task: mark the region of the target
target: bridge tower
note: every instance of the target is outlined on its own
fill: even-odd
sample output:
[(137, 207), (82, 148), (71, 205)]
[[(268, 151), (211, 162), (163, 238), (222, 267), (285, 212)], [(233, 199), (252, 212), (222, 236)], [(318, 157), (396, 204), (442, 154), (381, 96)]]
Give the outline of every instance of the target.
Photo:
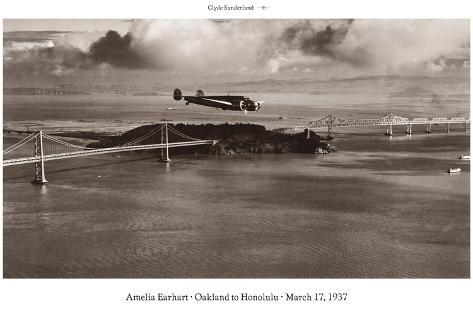
[(166, 144), (165, 149), (161, 149), (161, 157), (160, 161), (163, 162), (169, 163), (171, 161), (169, 158), (169, 151), (168, 132), (168, 126), (166, 122), (164, 125), (164, 128), (161, 129), (161, 144), (165, 143)]
[(412, 124), (408, 124), (407, 127), (406, 134), (411, 135), (412, 133)]
[(43, 144), (42, 139), (42, 131), (38, 131), (40, 132), (36, 132), (35, 141), (35, 157), (39, 157), (40, 161), (39, 162), (35, 162), (35, 177), (33, 181), (30, 183), (35, 184), (45, 184), (48, 182), (45, 177), (44, 164)]

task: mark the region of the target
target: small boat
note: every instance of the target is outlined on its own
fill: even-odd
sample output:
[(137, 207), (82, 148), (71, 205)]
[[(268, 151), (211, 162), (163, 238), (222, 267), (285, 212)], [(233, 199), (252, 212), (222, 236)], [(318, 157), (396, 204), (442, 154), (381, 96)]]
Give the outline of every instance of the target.
[(461, 169), (459, 168), (452, 168), (448, 170), (448, 173), (460, 173), (461, 171)]
[(470, 160), (470, 156), (468, 155), (462, 155), (457, 159), (464, 160)]

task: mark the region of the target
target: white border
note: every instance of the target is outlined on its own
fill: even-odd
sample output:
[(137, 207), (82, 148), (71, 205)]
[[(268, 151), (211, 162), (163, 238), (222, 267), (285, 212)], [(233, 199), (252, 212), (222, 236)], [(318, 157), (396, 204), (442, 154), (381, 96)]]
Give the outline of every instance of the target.
[[(308, 311), (312, 313), (357, 314), (401, 314), (461, 314), (472, 313), (472, 279), (460, 280), (325, 280), (318, 279), (218, 280), (205, 279), (193, 280), (169, 280), (165, 279), (129, 280), (18, 280), (1, 279), (0, 284), (0, 311), (4, 314), (61, 314), (65, 313), (80, 314), (90, 314), (105, 313), (110, 314), (135, 313), (140, 314), (181, 313), (220, 313), (239, 314), (243, 312), (258, 313), (262, 312), (293, 313)], [(243, 0), (171, 1), (143, 0), (126, 1), (83, 0), (79, 1), (55, 0), (11, 0), (2, 2), (0, 11), (3, 18), (202, 18), (466, 18), (470, 19), (473, 12), (471, 1), (445, 0), (440, 1), (410, 0), (324, 0), (312, 1), (292, 0), (288, 1), (264, 0), (249, 1)], [(303, 303), (124, 303), (127, 293), (166, 292), (186, 293), (199, 292), (214, 292), (222, 294), (228, 292), (313, 292), (318, 290), (328, 291), (333, 290), (350, 292), (349, 302), (335, 304)], [(252, 12), (210, 12), (206, 5), (219, 3), (264, 5), (271, 8)], [(3, 110), (0, 116), (3, 123)], [(3, 232), (0, 237), (3, 245)]]
[[(145, 0), (135, 0), (131, 1), (119, 0), (112, 1), (86, 0), (75, 1), (47, 0), (38, 1), (32, 0), (12, 0), (2, 2), (2, 18), (113, 18), (179, 18), (183, 19), (196, 18), (323, 18), (374, 18), (378, 19), (389, 18), (470, 18), (472, 10), (471, 1), (465, 0), (324, 0), (214, 0), (173, 0), (167, 1)], [(208, 4), (249, 5), (254, 4), (256, 8), (264, 5), (270, 8), (266, 10), (244, 11), (231, 12), (227, 11), (213, 12), (207, 9)]]

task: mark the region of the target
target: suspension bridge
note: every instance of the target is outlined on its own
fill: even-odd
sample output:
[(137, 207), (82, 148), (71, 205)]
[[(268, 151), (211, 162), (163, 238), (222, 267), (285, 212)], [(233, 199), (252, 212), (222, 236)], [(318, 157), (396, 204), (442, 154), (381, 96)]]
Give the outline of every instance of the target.
[(445, 133), (450, 131), (450, 125), (455, 124), (463, 125), (463, 129), (466, 131), (470, 122), (469, 118), (458, 117), (446, 118), (415, 118), (411, 119), (393, 114), (394, 113), (389, 113), (384, 116), (378, 118), (356, 119), (345, 119), (337, 117), (333, 115), (329, 115), (321, 119), (309, 122), (307, 125), (287, 128), (283, 131), (297, 132), (306, 131), (308, 139), (310, 136), (310, 130), (322, 128), (327, 128), (328, 132), (328, 137), (333, 138), (333, 128), (338, 127), (351, 127), (374, 126), (387, 126), (386, 133), (387, 136), (393, 136), (393, 126), (406, 126), (406, 134), (412, 134), (413, 132), (412, 125), (424, 125), (426, 133), (432, 133), (432, 125), (443, 125)]
[[(169, 155), (169, 148), (203, 145), (214, 145), (219, 141), (215, 140), (204, 140), (195, 138), (187, 135), (164, 123), (158, 125), (146, 134), (116, 146), (103, 148), (93, 148), (75, 144), (62, 140), (55, 136), (46, 134), (41, 131), (36, 131), (9, 147), (3, 150), (3, 167), (34, 163), (34, 168), (35, 176), (32, 183), (43, 184), (47, 183), (44, 162), (49, 161), (97, 155), (122, 152), (144, 150), (152, 150), (161, 149), (161, 161), (166, 162), (170, 162)], [(187, 141), (173, 142), (169, 142), (169, 132), (175, 136)], [(160, 136), (160, 143), (151, 143), (155, 139)]]

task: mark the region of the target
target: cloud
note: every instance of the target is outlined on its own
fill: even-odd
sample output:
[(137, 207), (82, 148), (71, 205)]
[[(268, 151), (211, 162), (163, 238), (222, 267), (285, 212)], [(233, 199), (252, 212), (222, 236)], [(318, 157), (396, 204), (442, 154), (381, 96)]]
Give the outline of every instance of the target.
[(333, 21), (328, 25), (318, 22), (307, 21), (294, 24), (285, 29), (281, 38), (286, 45), (287, 51), (299, 51), (306, 55), (322, 57), (357, 67), (376, 69), (386, 71), (394, 71), (408, 67), (417, 67), (432, 63), (443, 57), (448, 58), (455, 55), (459, 58), (469, 59), (469, 24), (467, 20), (351, 20), (349, 21)]
[[(123, 35), (111, 30), (104, 34), (82, 32), (57, 34), (43, 34), (31, 43), (24, 39), (15, 41), (15, 36), (9, 36), (4, 48), (4, 71), (29, 72), (57, 75), (67, 74), (79, 70), (103, 69), (108, 67), (120, 69), (180, 72), (191, 75), (196, 74), (274, 73), (288, 71), (308, 71), (333, 67), (371, 71), (395, 72), (410, 69), (422, 69), (426, 71), (443, 71), (447, 69), (469, 67), (469, 20), (235, 20), (223, 21), (201, 20), (133, 20), (129, 32)], [(458, 60), (460, 66), (447, 62), (453, 59)]]
[(69, 45), (51, 46), (52, 47), (39, 45), (32, 48), (15, 50), (11, 51), (4, 55), (4, 70), (6, 74), (27, 75), (36, 75), (40, 76), (55, 75), (59, 76), (73, 71), (79, 69), (87, 69), (93, 66), (85, 53), (78, 48)]
[(395, 70), (405, 67), (422, 65), (443, 57), (448, 58), (455, 54), (460, 54), (462, 58), (469, 58), (469, 22), (465, 20), (359, 20), (352, 23), (344, 39), (336, 49), (337, 56), (341, 59), (356, 65), (380, 68), (387, 70)]
[(154, 21), (140, 21), (133, 23), (131, 30), (134, 37), (134, 48), (147, 59), (150, 66), (157, 69), (164, 69), (174, 71), (199, 72), (203, 71), (208, 73), (221, 72), (238, 72), (247, 69), (259, 69), (265, 66), (269, 58), (268, 46), (272, 31), (271, 26), (274, 22), (253, 21), (245, 20), (234, 20), (227, 22), (216, 22), (208, 20), (158, 20)]
[(329, 57), (335, 58), (335, 52), (336, 48), (344, 39), (347, 33), (350, 22), (340, 24), (336, 23), (330, 24), (325, 26), (315, 25), (309, 21), (304, 21), (287, 27), (283, 32), (280, 38), (283, 42), (293, 49), (298, 49), (308, 55), (328, 56)]
[(145, 58), (141, 55), (139, 50), (135, 49), (131, 46), (133, 34), (129, 33), (123, 36), (122, 36), (116, 31), (111, 30), (106, 33), (107, 34), (91, 44), (87, 56), (91, 60), (98, 64), (107, 63), (113, 66), (121, 68), (129, 68), (134, 69), (145, 68), (148, 64)]

